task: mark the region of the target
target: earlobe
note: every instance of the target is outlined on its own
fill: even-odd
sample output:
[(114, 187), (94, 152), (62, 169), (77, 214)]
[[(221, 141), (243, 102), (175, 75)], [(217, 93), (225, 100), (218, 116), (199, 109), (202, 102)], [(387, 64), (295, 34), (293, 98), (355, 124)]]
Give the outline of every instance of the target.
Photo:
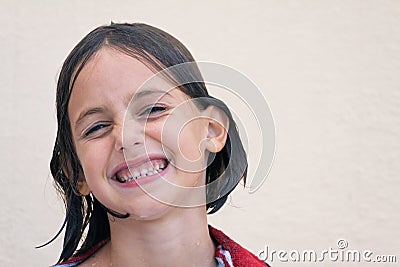
[(86, 196), (90, 194), (91, 191), (87, 183), (83, 178), (79, 178), (78, 183), (77, 181), (77, 186), (79, 191), (82, 196)]
[(214, 106), (210, 106), (207, 108), (209, 121), (208, 124), (208, 130), (206, 147), (208, 151), (216, 153), (222, 150), (225, 145), (228, 133), (229, 125), (229, 120), (227, 115), (220, 109)]
[[(76, 187), (81, 195), (84, 196), (85, 196), (89, 195), (91, 191), (81, 171), (79, 174), (77, 184), (76, 182)], [(65, 176), (68, 176), (70, 172), (67, 170), (71, 170), (72, 169), (70, 164), (69, 162), (64, 166), (62, 168), (63, 172)]]

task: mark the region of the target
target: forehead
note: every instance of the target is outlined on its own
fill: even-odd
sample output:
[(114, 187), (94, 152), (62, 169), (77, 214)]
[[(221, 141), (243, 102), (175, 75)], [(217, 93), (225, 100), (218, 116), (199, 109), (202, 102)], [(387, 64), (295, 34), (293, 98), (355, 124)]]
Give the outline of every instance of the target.
[(130, 88), (138, 87), (146, 80), (154, 74), (154, 72), (138, 59), (111, 48), (106, 47), (101, 49), (87, 62), (78, 75), (76, 79), (72, 93), (78, 92), (82, 89), (86, 89), (92, 87), (113, 89), (128, 82), (131, 84)]
[(139, 60), (116, 50), (111, 48), (102, 48), (87, 62), (78, 75), (71, 93), (71, 97), (68, 107), (68, 111), (72, 113), (80, 107), (90, 105), (94, 105), (99, 102), (110, 101), (121, 96), (125, 96), (128, 94), (134, 94), (147, 79), (154, 75), (154, 72)]

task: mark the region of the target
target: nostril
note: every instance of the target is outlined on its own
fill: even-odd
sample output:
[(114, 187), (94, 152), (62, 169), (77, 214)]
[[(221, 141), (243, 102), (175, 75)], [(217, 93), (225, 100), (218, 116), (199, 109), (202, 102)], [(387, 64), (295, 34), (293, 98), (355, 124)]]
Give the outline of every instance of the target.
[(124, 145), (122, 141), (122, 138), (116, 138), (115, 143), (115, 150), (118, 151), (122, 151), (124, 149)]
[(114, 147), (116, 151), (122, 151), (124, 147), (123, 141), (123, 137), (122, 130), (123, 128), (117, 125), (114, 125), (113, 129)]
[(134, 147), (140, 145), (140, 142), (136, 142), (132, 143), (125, 142), (123, 143), (119, 143), (121, 144), (116, 143), (115, 146), (116, 150), (122, 150)]

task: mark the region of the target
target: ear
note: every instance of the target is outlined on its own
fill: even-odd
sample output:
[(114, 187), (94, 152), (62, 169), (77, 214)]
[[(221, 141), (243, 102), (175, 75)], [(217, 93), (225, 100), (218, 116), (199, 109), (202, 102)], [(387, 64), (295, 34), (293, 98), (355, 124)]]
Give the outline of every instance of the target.
[(206, 149), (211, 152), (216, 153), (222, 150), (225, 145), (228, 133), (229, 125), (229, 119), (227, 115), (220, 109), (214, 106), (210, 106), (206, 108), (205, 113), (208, 119), (208, 129), (206, 144)]
[[(90, 194), (91, 191), (82, 173), (82, 171), (80, 171), (78, 179), (76, 186), (81, 195), (85, 196)], [(65, 176), (68, 176), (73, 171), (69, 171), (72, 169), (71, 165), (69, 161), (66, 161), (66, 165), (62, 166), (62, 169)]]
[(89, 195), (91, 191), (85, 179), (80, 177), (79, 178), (77, 184), (78, 189), (81, 195), (85, 196)]

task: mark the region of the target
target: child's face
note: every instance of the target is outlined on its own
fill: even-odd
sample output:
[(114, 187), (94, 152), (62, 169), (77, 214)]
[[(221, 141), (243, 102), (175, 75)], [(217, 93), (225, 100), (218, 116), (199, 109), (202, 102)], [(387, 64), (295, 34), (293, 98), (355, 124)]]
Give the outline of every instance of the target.
[[(181, 191), (179, 186), (192, 188), (204, 185), (205, 181), (204, 163), (208, 153), (204, 141), (209, 137), (210, 119), (198, 118), (201, 112), (190, 102), (186, 101), (190, 98), (178, 89), (171, 89), (166, 95), (167, 87), (151, 88), (163, 92), (136, 94), (141, 84), (154, 74), (148, 67), (138, 60), (109, 48), (103, 48), (84, 66), (77, 79), (72, 92), (68, 109), (75, 148), (84, 172), (84, 178), (89, 188), (100, 202), (109, 208), (121, 213), (128, 213), (137, 218), (154, 218), (168, 210), (169, 205), (163, 204), (153, 198), (169, 203), (182, 203), (195, 196), (186, 190)], [(196, 198), (204, 198), (205, 194), (203, 189)], [(151, 166), (156, 168), (159, 173), (151, 174)], [(129, 106), (129, 102), (135, 94), (134, 100)], [(131, 180), (135, 175), (140, 175), (137, 179)], [(148, 88), (139, 91), (146, 93)], [(146, 170), (151, 175), (146, 176)]]

